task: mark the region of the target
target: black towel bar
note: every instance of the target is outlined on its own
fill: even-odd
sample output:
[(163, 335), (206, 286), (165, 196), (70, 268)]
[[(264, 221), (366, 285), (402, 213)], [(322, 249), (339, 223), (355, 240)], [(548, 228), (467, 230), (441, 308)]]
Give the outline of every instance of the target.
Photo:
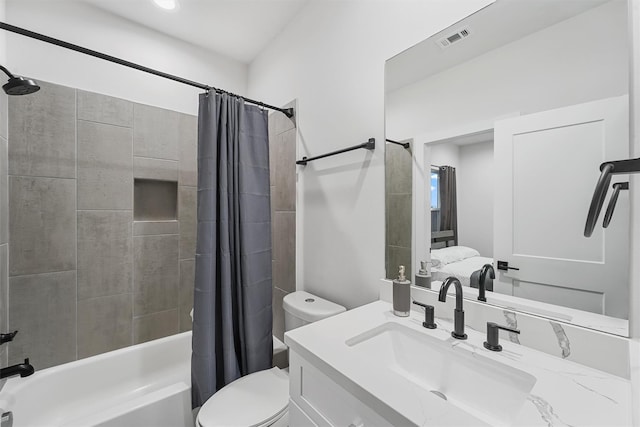
[(598, 217), (603, 206), (606, 195), (611, 179), (612, 175), (637, 173), (640, 172), (640, 157), (639, 158), (631, 159), (605, 162), (600, 165), (601, 174), (596, 185), (588, 213), (584, 231), (584, 237), (591, 237), (595, 227)]
[(355, 150), (365, 148), (363, 149), (374, 150), (375, 148), (375, 138), (370, 138), (367, 142), (357, 145), (343, 149), (321, 155), (315, 156), (310, 158), (304, 157), (300, 160), (296, 161), (296, 164), (301, 165), (306, 165), (308, 162), (331, 156)]

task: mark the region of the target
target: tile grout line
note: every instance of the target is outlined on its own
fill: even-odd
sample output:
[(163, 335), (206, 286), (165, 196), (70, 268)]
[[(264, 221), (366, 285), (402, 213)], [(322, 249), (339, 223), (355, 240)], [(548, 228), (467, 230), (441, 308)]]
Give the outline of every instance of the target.
[[(178, 162), (178, 193), (176, 210), (177, 212), (176, 217), (178, 225), (178, 261), (178, 276), (177, 278), (178, 304), (177, 329), (180, 333), (181, 319), (181, 307), (182, 303), (181, 299), (182, 277), (181, 261), (182, 251), (182, 241), (181, 213), (182, 209), (181, 208), (183, 200), (182, 192), (180, 190), (180, 172), (181, 166)], [(181, 147), (179, 145), (178, 149), (179, 153), (181, 151)], [(178, 144), (181, 145), (183, 141), (179, 141)]]
[[(6, 313), (4, 313), (4, 319), (6, 327), (10, 330), (10, 316), (9, 312), (10, 302), (9, 271), (9, 261), (10, 253), (9, 249), (10, 239), (10, 229), (9, 224), (10, 210), (9, 199), (10, 201), (9, 184), (9, 122), (9, 100), (7, 97), (6, 110), (6, 129), (7, 133), (6, 138), (3, 138), (4, 143), (6, 143), (6, 156), (7, 160), (6, 179), (7, 203), (7, 217), (6, 219), (7, 227), (6, 255), (6, 263), (3, 263), (6, 270), (3, 275), (6, 280), (6, 291), (4, 296), (6, 299)], [(4, 359), (0, 362), (5, 366), (8, 365), (10, 351), (8, 346), (5, 352), (6, 357), (6, 365)]]
[(78, 334), (78, 238), (79, 236), (78, 229), (78, 155), (78, 100), (77, 89), (74, 89), (75, 103), (75, 144), (75, 178), (76, 206), (75, 205), (76, 215), (76, 219), (75, 223), (76, 231), (75, 247), (76, 251), (75, 264), (76, 268), (75, 287), (76, 287), (75, 294), (75, 307), (76, 341), (76, 349), (75, 360), (78, 360), (79, 351)]
[(37, 276), (51, 274), (55, 274), (73, 272), (77, 270), (72, 269), (70, 270), (61, 270), (42, 272), (34, 273), (11, 275), (8, 276), (9, 279), (16, 278), (24, 277)]
[[(117, 124), (104, 122), (96, 120), (82, 119), (78, 117), (77, 116), (76, 121), (77, 122), (83, 122), (87, 123), (98, 124), (108, 126), (112, 126), (120, 128), (128, 129), (132, 129), (132, 127), (123, 125), (119, 125)], [(76, 106), (76, 111), (77, 109), (77, 104)], [(77, 128), (77, 123), (76, 126)]]
[(134, 188), (131, 194), (132, 220), (129, 225), (132, 253), (131, 265), (132, 269), (131, 280), (131, 312), (130, 323), (131, 327), (130, 338), (130, 345), (135, 345), (135, 327), (134, 323), (135, 303), (135, 283), (136, 271), (135, 264), (136, 253), (133, 235), (134, 231), (135, 211), (135, 167), (134, 163), (135, 157), (135, 150), (136, 118), (135, 109), (136, 111), (136, 103), (133, 103), (131, 111), (131, 121), (132, 125), (131, 130), (131, 152), (132, 164), (131, 162), (132, 180), (131, 184)]
[[(11, 330), (9, 322), (10, 318), (9, 313), (10, 298), (9, 277), (9, 243), (5, 243), (6, 247), (6, 251), (7, 257), (5, 265), (6, 271), (6, 307), (5, 320), (8, 330)], [(6, 353), (6, 359), (7, 357), (6, 363), (8, 366), (9, 354), (9, 348), (7, 348)], [(2, 361), (3, 366), (5, 361)]]
[(86, 302), (98, 299), (105, 298), (117, 297), (118, 296), (127, 295), (131, 293), (132, 292), (121, 292), (119, 293), (103, 295), (93, 296), (87, 298), (79, 299), (78, 302)]
[(131, 209), (77, 209), (77, 212), (133, 212), (133, 210)]
[(132, 317), (135, 319), (138, 318), (146, 317), (159, 314), (165, 313), (173, 311), (179, 311), (179, 307), (176, 307), (167, 309), (164, 310), (156, 311)]
[(164, 162), (168, 162), (179, 163), (180, 161), (181, 160), (169, 159), (155, 157), (136, 155), (134, 154), (133, 157), (135, 161), (136, 158), (152, 160), (156, 160)]
[[(165, 233), (163, 234), (146, 234), (136, 235), (132, 235), (133, 238), (156, 237), (161, 237), (174, 236), (179, 237), (179, 234), (173, 233)], [(186, 258), (189, 259), (191, 258)]]
[(76, 180), (76, 178), (74, 177), (62, 177), (50, 176), (30, 175), (11, 174), (7, 174), (8, 177), (21, 178), (31, 178), (50, 179), (71, 180)]

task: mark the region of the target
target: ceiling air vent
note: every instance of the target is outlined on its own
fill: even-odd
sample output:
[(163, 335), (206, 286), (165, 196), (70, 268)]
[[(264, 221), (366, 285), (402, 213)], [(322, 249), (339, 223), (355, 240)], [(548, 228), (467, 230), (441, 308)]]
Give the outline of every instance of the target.
[(439, 39), (438, 43), (441, 48), (447, 48), (456, 43), (470, 36), (471, 33), (468, 27), (463, 27), (465, 28), (460, 28), (446, 36)]

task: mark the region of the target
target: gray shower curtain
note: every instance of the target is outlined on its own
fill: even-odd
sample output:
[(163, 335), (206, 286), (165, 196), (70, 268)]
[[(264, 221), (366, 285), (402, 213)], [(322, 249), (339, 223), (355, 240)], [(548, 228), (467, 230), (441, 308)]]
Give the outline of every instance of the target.
[(192, 407), (200, 406), (219, 389), (243, 375), (272, 367), (272, 331), (271, 236), (268, 125), (267, 112), (257, 107), (245, 105), (243, 99), (225, 94), (210, 93), (200, 95), (198, 130), (198, 201), (197, 240), (192, 349)]
[(454, 245), (458, 245), (457, 224), (457, 203), (456, 180), (456, 171), (454, 167), (448, 166), (442, 166), (439, 168), (440, 208), (441, 215), (440, 222), (440, 231), (453, 230), (454, 234)]

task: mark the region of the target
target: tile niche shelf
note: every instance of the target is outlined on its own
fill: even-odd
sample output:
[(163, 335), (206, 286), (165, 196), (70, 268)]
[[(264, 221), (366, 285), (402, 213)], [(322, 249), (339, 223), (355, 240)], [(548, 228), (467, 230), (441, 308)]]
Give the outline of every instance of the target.
[(166, 181), (136, 178), (134, 181), (134, 221), (172, 221), (177, 220), (177, 205), (178, 183), (174, 181)]

